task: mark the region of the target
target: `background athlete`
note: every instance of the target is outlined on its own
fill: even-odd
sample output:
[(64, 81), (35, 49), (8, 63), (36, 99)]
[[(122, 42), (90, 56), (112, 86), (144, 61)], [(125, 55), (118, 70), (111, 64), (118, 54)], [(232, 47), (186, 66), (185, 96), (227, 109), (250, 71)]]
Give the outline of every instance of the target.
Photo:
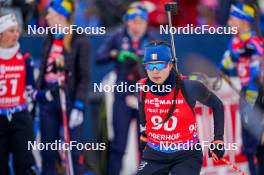
[[(148, 11), (140, 6), (135, 7), (129, 7), (124, 16), (125, 25), (118, 28), (112, 33), (110, 35), (103, 45), (98, 50), (96, 61), (99, 64), (104, 64), (114, 62), (115, 66), (116, 79), (115, 84), (119, 84), (126, 81), (129, 86), (135, 84), (138, 80), (144, 76), (144, 69), (141, 65), (144, 51), (144, 47), (153, 37), (148, 29)], [(118, 175), (121, 169), (123, 156), (125, 153), (126, 146), (131, 119), (136, 118), (138, 124), (139, 122), (138, 111), (131, 105), (131, 101), (136, 103), (136, 97), (134, 93), (128, 92), (114, 92), (113, 115), (113, 121), (112, 121), (114, 137), (110, 139), (109, 149), (108, 172), (109, 175)]]
[(261, 65), (264, 57), (263, 43), (262, 39), (258, 33), (256, 29), (257, 20), (256, 19), (256, 10), (251, 6), (246, 4), (236, 3), (231, 6), (230, 12), (230, 16), (228, 21), (228, 25), (232, 27), (236, 27), (238, 31), (238, 34), (233, 36), (230, 42), (227, 50), (224, 55), (221, 66), (221, 70), (228, 75), (234, 75), (239, 77), (242, 89), (240, 95), (240, 112), (242, 123), (242, 128), (243, 150), (249, 162), (249, 168), (252, 175), (256, 174), (256, 169), (254, 161), (254, 156), (256, 153), (256, 147), (260, 138), (255, 138), (252, 133), (255, 128), (249, 127), (252, 125), (248, 122), (254, 121), (249, 117), (252, 112), (253, 106), (256, 101), (258, 94), (261, 82), (260, 83)]
[(20, 27), (14, 14), (7, 14), (0, 17), (0, 66), (1, 64), (0, 73), (0, 148), (0, 175), (9, 175), (10, 172), (9, 167), (9, 156), (11, 152), (13, 156), (12, 163), (16, 175), (33, 175), (37, 174), (34, 158), (31, 151), (28, 147), (28, 142), (34, 142), (33, 123), (33, 119), (28, 110), (29, 105), (26, 99), (35, 100), (42, 103), (47, 103), (53, 100), (57, 93), (56, 89), (43, 91), (36, 90), (36, 87), (33, 74), (33, 61), (28, 53), (24, 54), (21, 51), (20, 45), (18, 41), (20, 34)]

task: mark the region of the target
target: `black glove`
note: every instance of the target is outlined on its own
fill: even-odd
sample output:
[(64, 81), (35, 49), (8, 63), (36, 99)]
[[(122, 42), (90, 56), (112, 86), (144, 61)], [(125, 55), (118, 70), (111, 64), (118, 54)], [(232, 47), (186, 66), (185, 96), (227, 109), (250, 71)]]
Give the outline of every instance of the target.
[(141, 151), (143, 151), (145, 149), (147, 142), (148, 139), (147, 138), (145, 134), (141, 134), (140, 138), (140, 142), (139, 146)]
[(45, 97), (46, 101), (50, 102), (57, 98), (59, 95), (59, 90), (60, 88), (58, 84), (57, 83), (55, 84), (50, 88), (45, 91)]
[(222, 140), (215, 140), (211, 142), (209, 147), (208, 149), (208, 153), (209, 157), (213, 157), (213, 159), (217, 161), (223, 158), (225, 152), (224, 141)]
[(247, 44), (244, 48), (239, 50), (240, 56), (245, 56), (249, 57), (253, 55), (256, 49), (255, 49), (254, 45), (250, 44)]
[(54, 86), (51, 86), (53, 87), (48, 90), (52, 93), (51, 94), (53, 97), (54, 98), (58, 97), (59, 95), (60, 86), (56, 83)]

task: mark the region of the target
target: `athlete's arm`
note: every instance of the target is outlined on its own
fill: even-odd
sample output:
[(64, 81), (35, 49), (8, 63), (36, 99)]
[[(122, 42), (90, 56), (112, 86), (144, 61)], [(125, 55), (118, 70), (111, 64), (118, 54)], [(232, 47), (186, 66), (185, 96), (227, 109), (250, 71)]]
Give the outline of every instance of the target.
[(140, 122), (140, 149), (143, 150), (145, 146), (147, 141), (147, 137), (145, 132), (146, 130), (146, 121), (145, 114), (142, 100), (141, 98), (143, 97), (140, 97), (140, 93), (137, 93), (138, 103), (139, 116)]
[(214, 140), (223, 140), (224, 130), (224, 109), (223, 104), (219, 98), (204, 85), (200, 82), (198, 81), (184, 80), (184, 86), (188, 100), (187, 98), (187, 101), (195, 102), (198, 101), (205, 105), (209, 107), (213, 110), (214, 124)]
[(53, 92), (49, 91), (50, 92), (46, 91), (37, 90), (34, 75), (34, 66), (33, 59), (30, 57), (25, 60), (26, 70), (26, 91), (27, 95), (32, 99), (30, 100), (36, 101), (42, 103), (46, 103), (52, 100), (54, 95), (53, 94), (52, 96)]
[(34, 76), (34, 66), (33, 59), (30, 57), (25, 60), (26, 70), (26, 86), (30, 86), (35, 89), (36, 87)]
[(245, 48), (245, 52), (249, 57), (250, 55), (251, 60), (250, 65), (250, 78), (252, 82), (258, 85), (262, 84), (261, 83), (260, 81), (260, 77), (262, 66), (262, 61), (264, 57), (264, 53), (263, 44), (262, 40), (258, 37), (253, 37), (250, 41), (246, 46)]
[(116, 45), (116, 39), (118, 38), (118, 34), (120, 33), (115, 32), (111, 34), (110, 35), (106, 40), (104, 43), (98, 50), (96, 58), (96, 63), (99, 64), (104, 64), (112, 61), (113, 59), (114, 61), (114, 55), (118, 55), (113, 53), (116, 52), (116, 48), (117, 50), (115, 43)]
[(90, 79), (90, 70), (88, 66), (90, 62), (89, 54), (90, 52), (90, 47), (86, 37), (84, 36), (80, 36), (77, 41), (79, 46), (78, 51), (79, 53), (77, 58), (76, 59), (76, 70), (77, 78), (75, 95), (75, 102), (83, 103), (83, 105), (87, 102), (88, 90), (88, 86)]
[(231, 40), (228, 45), (228, 47), (224, 54), (222, 59), (221, 62), (219, 69), (223, 72), (228, 75), (230, 75), (234, 74), (235, 70), (235, 62), (233, 57), (234, 57), (232, 49), (232, 40)]

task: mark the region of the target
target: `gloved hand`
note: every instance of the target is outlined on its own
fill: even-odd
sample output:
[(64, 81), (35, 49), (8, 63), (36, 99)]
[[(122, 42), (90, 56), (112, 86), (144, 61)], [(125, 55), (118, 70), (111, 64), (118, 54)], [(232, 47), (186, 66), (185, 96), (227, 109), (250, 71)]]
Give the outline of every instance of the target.
[(60, 89), (59, 85), (55, 84), (57, 85), (55, 85), (51, 88), (45, 91), (45, 100), (49, 102), (53, 101), (53, 100), (59, 96), (59, 87)]
[(36, 101), (40, 103), (45, 103), (53, 101), (58, 95), (59, 97), (59, 86), (57, 85), (53, 85), (55, 86), (47, 90), (38, 90), (33, 88), (32, 85), (27, 85), (26, 88), (27, 97), (30, 101), (28, 102), (32, 102)]
[(64, 71), (65, 69), (65, 59), (64, 55), (60, 54), (57, 54), (56, 57), (56, 61), (55, 62), (57, 71)]
[(120, 51), (117, 56), (117, 60), (120, 62), (124, 62), (129, 59), (136, 62), (144, 60), (143, 59), (143, 58), (138, 56), (134, 53), (130, 51)]
[(216, 161), (217, 161), (223, 158), (225, 151), (224, 145), (224, 141), (222, 140), (215, 140), (213, 141), (212, 141), (208, 149), (208, 153), (209, 157), (211, 157)]
[(255, 46), (252, 44), (247, 44), (244, 48), (240, 49), (239, 49), (238, 53), (239, 51), (240, 56), (249, 56), (253, 55), (256, 50)]
[(140, 141), (139, 146), (141, 151), (143, 151), (145, 148), (147, 144), (148, 140), (148, 139), (145, 133), (143, 135), (142, 133), (140, 137)]
[(84, 111), (84, 106), (83, 102), (82, 102), (78, 100), (74, 102), (74, 108), (72, 110), (70, 114), (69, 124), (69, 128), (72, 129), (82, 124), (84, 119), (84, 114), (83, 109)]

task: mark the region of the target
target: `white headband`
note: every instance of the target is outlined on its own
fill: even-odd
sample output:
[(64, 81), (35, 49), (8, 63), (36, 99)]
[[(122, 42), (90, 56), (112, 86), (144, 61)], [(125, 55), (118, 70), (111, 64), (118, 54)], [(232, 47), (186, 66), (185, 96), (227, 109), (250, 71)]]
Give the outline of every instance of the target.
[(18, 25), (17, 19), (16, 18), (14, 14), (10, 14), (0, 17), (0, 33), (4, 32), (6, 30), (11, 27)]

